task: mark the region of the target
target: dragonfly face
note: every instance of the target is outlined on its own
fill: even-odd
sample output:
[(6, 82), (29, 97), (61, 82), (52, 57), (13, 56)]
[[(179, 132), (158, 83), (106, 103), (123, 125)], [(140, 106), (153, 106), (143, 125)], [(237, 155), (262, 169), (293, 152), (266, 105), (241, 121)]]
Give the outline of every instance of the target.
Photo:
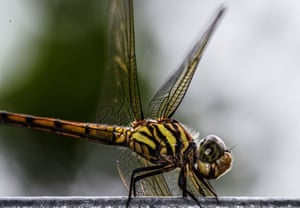
[[(185, 96), (195, 71), (210, 38), (226, 9), (220, 8), (200, 39), (196, 43), (181, 65), (157, 92), (149, 103), (149, 110), (146, 116), (152, 119), (145, 119), (141, 104), (137, 75), (137, 69), (135, 56), (134, 37), (133, 4), (132, 0), (110, 0), (110, 35), (111, 41), (110, 64), (102, 81), (103, 86), (101, 90), (98, 123), (84, 123), (12, 113), (0, 111), (0, 124), (21, 127), (27, 127), (33, 130), (47, 131), (66, 136), (82, 139), (87, 141), (110, 145), (120, 146), (125, 148), (118, 161), (118, 169), (122, 180), (129, 191), (128, 206), (132, 195), (142, 195), (163, 196), (174, 195), (180, 190), (183, 196), (190, 196), (198, 203), (196, 196), (216, 196), (216, 193), (208, 180), (217, 178), (230, 170), (233, 158), (223, 142), (219, 137), (212, 135), (203, 138), (198, 145), (195, 136), (179, 122), (171, 118)], [(174, 189), (174, 179), (178, 181)], [(127, 126), (131, 122), (131, 127)]]
[(214, 179), (218, 178), (223, 175), (231, 169), (232, 163), (232, 158), (231, 154), (229, 150), (227, 150), (225, 143), (217, 136), (213, 135), (209, 135), (201, 140), (199, 145), (197, 149), (197, 169), (200, 173), (202, 175), (207, 179)]

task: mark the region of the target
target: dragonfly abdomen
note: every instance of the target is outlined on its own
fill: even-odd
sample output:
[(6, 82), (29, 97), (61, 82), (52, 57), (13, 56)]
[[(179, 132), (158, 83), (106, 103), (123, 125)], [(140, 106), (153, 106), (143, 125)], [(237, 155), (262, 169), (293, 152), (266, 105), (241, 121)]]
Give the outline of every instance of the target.
[(129, 139), (129, 147), (138, 154), (145, 158), (151, 162), (157, 164), (165, 162), (178, 161), (182, 156), (187, 149), (191, 141), (191, 138), (182, 125), (176, 121), (169, 119), (155, 121), (151, 120), (137, 121), (134, 125), (134, 130), (131, 135)]
[(51, 132), (62, 135), (103, 144), (111, 144), (122, 146), (127, 146), (127, 138), (130, 131), (129, 128), (109, 125), (92, 123), (77, 122), (43, 117), (34, 116), (22, 114), (13, 113), (2, 111), (0, 111), (0, 124), (5, 125), (21, 127), (26, 127), (30, 129)]

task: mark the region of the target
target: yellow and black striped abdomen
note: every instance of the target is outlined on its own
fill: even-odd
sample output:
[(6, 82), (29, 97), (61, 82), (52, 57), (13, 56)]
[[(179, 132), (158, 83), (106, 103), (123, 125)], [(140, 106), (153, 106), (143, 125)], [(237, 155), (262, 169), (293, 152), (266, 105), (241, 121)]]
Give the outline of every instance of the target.
[(179, 157), (181, 157), (189, 145), (192, 140), (191, 136), (189, 134), (181, 124), (176, 121), (169, 119), (163, 119), (158, 121), (150, 120), (138, 121), (133, 123), (134, 130), (131, 135), (129, 139), (129, 147), (138, 154), (145, 158), (153, 163), (157, 164), (169, 161), (178, 161)]
[(93, 123), (89, 123), (70, 121), (63, 120), (51, 118), (41, 117), (0, 111), (0, 125), (5, 125), (21, 127), (26, 127), (30, 129), (44, 131), (52, 132), (57, 134), (90, 141), (92, 142), (112, 145), (127, 146), (128, 138), (131, 132), (129, 127), (123, 127), (101, 124)]

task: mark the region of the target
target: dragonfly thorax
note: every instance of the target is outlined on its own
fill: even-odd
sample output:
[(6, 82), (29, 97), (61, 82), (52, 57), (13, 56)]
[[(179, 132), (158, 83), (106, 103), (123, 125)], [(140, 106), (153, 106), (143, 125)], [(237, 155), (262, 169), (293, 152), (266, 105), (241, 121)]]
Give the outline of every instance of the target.
[(146, 159), (155, 164), (171, 163), (175, 166), (180, 166), (181, 163), (183, 163), (182, 159), (186, 151), (190, 151), (191, 147), (195, 146), (192, 136), (187, 131), (180, 123), (175, 120), (167, 118), (168, 119), (152, 120), (147, 120), (137, 121), (133, 122), (132, 127), (132, 132), (128, 141), (128, 146), (135, 152)]
[(197, 147), (197, 151), (196, 156), (197, 154), (196, 163), (196, 167), (201, 174), (203, 176), (207, 179), (214, 179), (218, 178), (223, 175), (228, 171), (231, 169), (232, 163), (232, 158), (231, 154), (229, 150), (227, 150), (226, 146), (222, 139), (217, 136), (213, 135), (209, 135), (201, 139), (199, 146)]

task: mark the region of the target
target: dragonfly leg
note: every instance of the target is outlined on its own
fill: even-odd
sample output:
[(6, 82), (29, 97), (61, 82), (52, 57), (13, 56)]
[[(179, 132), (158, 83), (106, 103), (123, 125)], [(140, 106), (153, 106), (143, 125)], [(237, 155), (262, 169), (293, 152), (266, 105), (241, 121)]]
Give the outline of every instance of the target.
[(182, 191), (182, 195), (184, 198), (188, 196), (189, 196), (197, 203), (200, 208), (201, 206), (199, 200), (196, 198), (194, 194), (190, 192), (187, 188), (187, 181), (186, 170), (185, 168), (181, 168), (179, 175), (178, 184), (178, 185), (181, 189)]
[[(136, 196), (136, 183), (141, 180), (146, 178), (166, 172), (170, 171), (175, 168), (173, 165), (167, 164), (160, 164), (162, 165), (148, 166), (134, 169), (131, 176), (129, 191), (129, 196), (128, 198), (126, 207), (129, 207), (129, 204), (132, 197), (132, 193), (133, 191), (133, 196)], [(137, 177), (136, 174), (139, 174)]]
[[(214, 196), (217, 202), (220, 202), (218, 201), (218, 197), (216, 193), (216, 192), (209, 182), (203, 178), (199, 172), (194, 168), (193, 167), (193, 172), (198, 179), (205, 187), (210, 193), (210, 196)], [(206, 196), (208, 195), (202, 190), (200, 185), (198, 185), (199, 189), (199, 193), (201, 193), (201, 195)]]

